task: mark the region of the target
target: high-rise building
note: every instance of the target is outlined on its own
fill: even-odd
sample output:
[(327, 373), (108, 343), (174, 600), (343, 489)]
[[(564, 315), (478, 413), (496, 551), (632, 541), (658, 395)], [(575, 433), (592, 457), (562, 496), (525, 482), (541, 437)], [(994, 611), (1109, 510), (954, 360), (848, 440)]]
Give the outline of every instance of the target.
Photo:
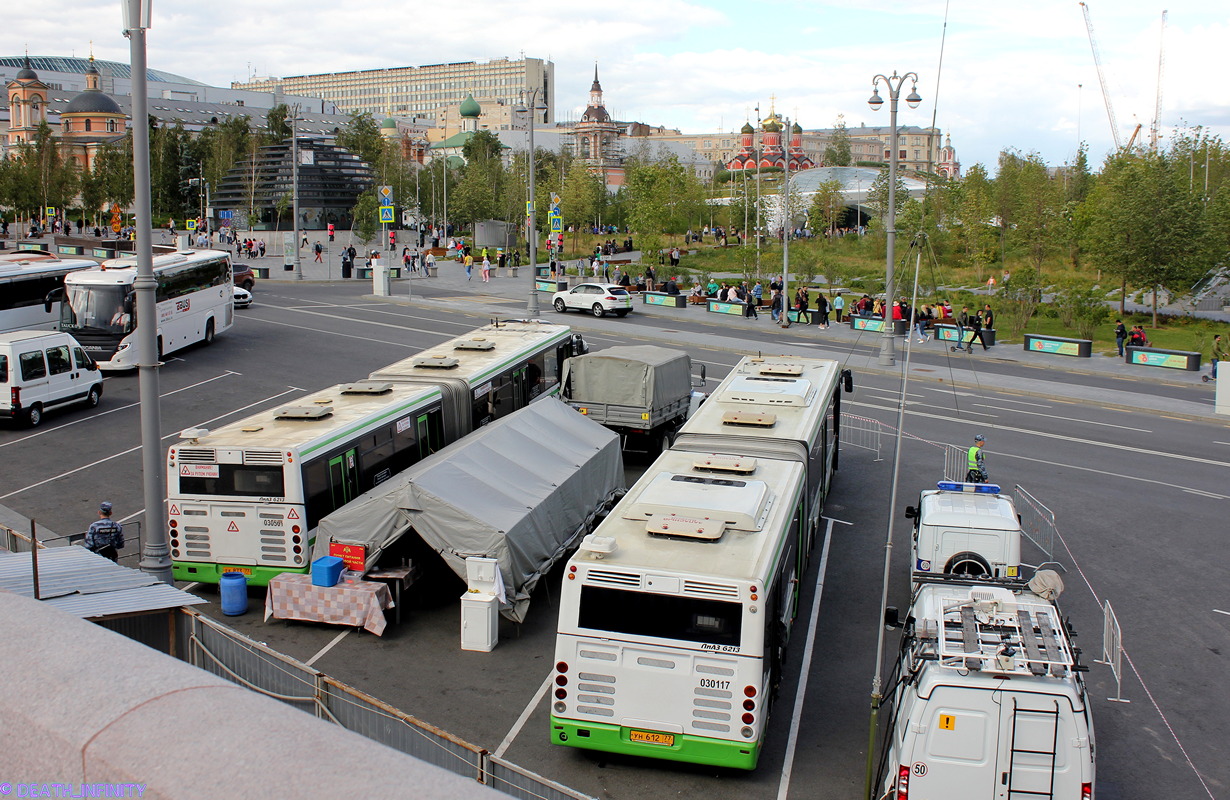
[(420, 66), (410, 66), (276, 78), (267, 77), (232, 83), (232, 88), (313, 96), (332, 103), (344, 112), (365, 112), (380, 118), (386, 115), (429, 119), (441, 125), (444, 109), (457, 106), (469, 95), (484, 107), (499, 106), (514, 107), (523, 91), (536, 88), (546, 108), (538, 123), (552, 123), (555, 119), (555, 86), (553, 61), (524, 57), (519, 59), (500, 58), (484, 62), (461, 62)]

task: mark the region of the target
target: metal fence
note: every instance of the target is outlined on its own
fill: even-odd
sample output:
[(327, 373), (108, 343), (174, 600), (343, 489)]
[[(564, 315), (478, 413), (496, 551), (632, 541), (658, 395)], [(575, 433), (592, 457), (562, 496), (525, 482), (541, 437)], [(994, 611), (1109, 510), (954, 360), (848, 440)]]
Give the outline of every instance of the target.
[[(884, 437), (895, 437), (897, 432), (896, 426), (875, 419), (844, 413), (841, 416), (841, 438), (843, 444), (868, 450), (875, 454), (875, 461), (882, 460), (881, 444)], [(923, 439), (908, 433), (903, 433), (904, 438), (934, 447), (940, 450), (943, 464), (943, 479), (951, 481), (963, 481), (967, 471), (966, 467), (967, 449), (960, 446)]]
[(1015, 484), (1016, 507), (1021, 523), (1021, 527), (1023, 534), (1040, 549), (1048, 560), (1053, 560), (1056, 525), (1054, 513), (1020, 486)]
[[(30, 536), (24, 534), (9, 527), (0, 525), (0, 547), (11, 552), (30, 552), (33, 548), (33, 542)], [(44, 543), (40, 541), (38, 546), (41, 548), (47, 547)]]
[(399, 751), (517, 797), (556, 800), (593, 800), (590, 796), (568, 788), (494, 756), (485, 749), (469, 743), (244, 636), (194, 610), (182, 609), (187, 618), (178, 628), (178, 657), (211, 673), (258, 692), (293, 705)]

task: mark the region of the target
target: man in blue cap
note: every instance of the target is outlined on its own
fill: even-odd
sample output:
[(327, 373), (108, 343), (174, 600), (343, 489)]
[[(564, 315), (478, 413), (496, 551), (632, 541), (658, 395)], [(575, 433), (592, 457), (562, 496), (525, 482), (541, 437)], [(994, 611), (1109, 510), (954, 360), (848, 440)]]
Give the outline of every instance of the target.
[(118, 563), (118, 551), (124, 547), (124, 539), (122, 527), (119, 523), (111, 519), (112, 513), (112, 502), (101, 502), (98, 513), (99, 519), (90, 525), (85, 537), (85, 545), (90, 551), (104, 556), (114, 562)]

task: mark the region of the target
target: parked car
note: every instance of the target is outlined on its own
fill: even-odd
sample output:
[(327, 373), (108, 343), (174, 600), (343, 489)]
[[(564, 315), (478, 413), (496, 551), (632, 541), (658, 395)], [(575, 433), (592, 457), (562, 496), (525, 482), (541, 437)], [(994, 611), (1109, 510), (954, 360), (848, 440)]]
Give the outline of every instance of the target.
[(97, 365), (85, 352), (75, 338), (66, 333), (43, 331), (13, 331), (0, 334), (0, 417), (18, 420), (31, 427), (39, 426), (45, 409), (81, 402), (90, 407), (98, 406), (103, 390), (103, 381)]
[(247, 308), (252, 304), (253, 294), (246, 289), (236, 286), (233, 289), (233, 299), (234, 307), (239, 308)]
[(255, 284), (256, 275), (252, 267), (245, 264), (237, 263), (233, 263), (232, 267), (233, 271), (233, 282), (235, 286), (240, 287), (249, 292), (252, 292)]
[(632, 298), (629, 292), (622, 286), (606, 283), (583, 283), (571, 289), (553, 294), (553, 306), (557, 312), (563, 313), (570, 309), (589, 311), (596, 317), (602, 317), (609, 311), (620, 317), (626, 316), (632, 309)]

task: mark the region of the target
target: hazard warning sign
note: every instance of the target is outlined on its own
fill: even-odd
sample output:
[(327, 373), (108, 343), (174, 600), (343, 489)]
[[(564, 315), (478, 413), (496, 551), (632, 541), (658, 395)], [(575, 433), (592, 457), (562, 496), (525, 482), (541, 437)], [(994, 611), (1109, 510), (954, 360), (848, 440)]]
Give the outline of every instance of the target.
[(230, 532), (238, 532), (239, 529), (235, 521), (231, 521), (228, 526), (227, 531)]
[(177, 505), (171, 504), (168, 514), (171, 516), (176, 516), (180, 515)]
[(288, 519), (298, 519), (300, 518), (297, 512), (294, 508), (291, 508), (287, 516)]

